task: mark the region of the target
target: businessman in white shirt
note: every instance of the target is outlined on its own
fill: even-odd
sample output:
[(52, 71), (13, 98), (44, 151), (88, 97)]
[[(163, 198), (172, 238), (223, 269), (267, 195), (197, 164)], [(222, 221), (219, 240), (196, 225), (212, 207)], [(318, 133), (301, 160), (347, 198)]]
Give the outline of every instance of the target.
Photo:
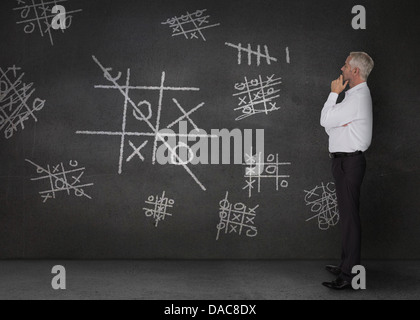
[[(360, 190), (365, 172), (366, 162), (364, 153), (371, 145), (373, 120), (372, 111), (372, 99), (366, 81), (374, 65), (372, 58), (364, 52), (352, 52), (346, 60), (345, 64), (341, 69), (342, 75), (331, 83), (331, 92), (321, 112), (320, 124), (324, 127), (329, 137), (329, 150), (332, 161), (332, 172), (335, 180), (342, 237), (342, 252), (341, 261), (338, 266), (329, 265), (325, 268), (338, 277), (335, 281), (322, 283), (327, 287), (338, 290), (351, 288), (352, 274), (352, 268), (356, 265), (360, 265), (361, 255), (361, 223), (359, 213)], [(345, 89), (348, 84), (350, 89), (345, 92), (345, 98), (341, 103), (337, 103), (338, 96)]]

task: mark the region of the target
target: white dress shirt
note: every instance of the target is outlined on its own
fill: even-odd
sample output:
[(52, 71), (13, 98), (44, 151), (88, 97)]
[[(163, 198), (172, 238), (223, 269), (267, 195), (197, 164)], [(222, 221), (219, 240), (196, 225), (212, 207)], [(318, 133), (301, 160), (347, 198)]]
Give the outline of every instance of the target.
[(338, 152), (345, 152), (366, 151), (371, 144), (373, 123), (372, 105), (372, 101), (369, 89), (365, 81), (345, 92), (345, 97), (343, 101), (337, 104), (338, 94), (331, 92), (322, 110), (321, 115), (320, 124), (324, 127), (329, 137), (329, 150), (331, 153)]

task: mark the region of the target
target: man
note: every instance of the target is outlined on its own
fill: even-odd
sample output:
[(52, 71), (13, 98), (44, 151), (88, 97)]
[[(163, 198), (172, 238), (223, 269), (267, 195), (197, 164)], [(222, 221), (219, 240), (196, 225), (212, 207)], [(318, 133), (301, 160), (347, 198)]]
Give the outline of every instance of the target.
[[(373, 120), (372, 111), (372, 102), (370, 92), (366, 82), (369, 75), (374, 65), (372, 58), (364, 52), (352, 52), (346, 60), (345, 64), (341, 69), (342, 75), (331, 83), (331, 92), (321, 112), (320, 124), (324, 127), (329, 137), (329, 150), (332, 161), (332, 171), (335, 181), (342, 236), (342, 250), (341, 263), (337, 266), (326, 265), (326, 269), (338, 277), (335, 281), (322, 283), (327, 287), (338, 290), (351, 288), (352, 274), (352, 268), (356, 265), (360, 265), (361, 255), (361, 224), (359, 214), (359, 205), (360, 191), (366, 167), (365, 152), (371, 144)], [(346, 91), (344, 100), (340, 103), (336, 104), (339, 94), (349, 85), (350, 89)]]

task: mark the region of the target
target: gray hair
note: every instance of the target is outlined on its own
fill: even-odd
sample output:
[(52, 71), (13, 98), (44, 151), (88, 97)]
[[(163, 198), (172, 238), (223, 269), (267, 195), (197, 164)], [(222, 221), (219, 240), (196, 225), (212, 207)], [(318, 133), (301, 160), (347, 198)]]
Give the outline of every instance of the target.
[(351, 52), (350, 55), (352, 58), (350, 62), (351, 67), (353, 68), (357, 67), (360, 71), (360, 77), (364, 80), (366, 81), (368, 77), (374, 66), (374, 62), (373, 60), (367, 53), (363, 52)]

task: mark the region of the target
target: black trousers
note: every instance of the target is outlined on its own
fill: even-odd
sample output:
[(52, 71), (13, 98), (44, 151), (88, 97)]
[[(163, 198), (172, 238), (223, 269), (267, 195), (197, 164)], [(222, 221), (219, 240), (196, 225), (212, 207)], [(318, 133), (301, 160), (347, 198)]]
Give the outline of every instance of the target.
[(341, 276), (349, 281), (352, 277), (351, 273), (353, 266), (361, 264), (361, 223), (359, 214), (360, 200), (360, 191), (366, 168), (366, 160), (364, 154), (354, 156), (335, 158), (332, 159), (332, 171), (335, 181), (338, 206), (340, 217), (340, 222), (342, 237), (342, 253), (340, 267), (342, 271)]

